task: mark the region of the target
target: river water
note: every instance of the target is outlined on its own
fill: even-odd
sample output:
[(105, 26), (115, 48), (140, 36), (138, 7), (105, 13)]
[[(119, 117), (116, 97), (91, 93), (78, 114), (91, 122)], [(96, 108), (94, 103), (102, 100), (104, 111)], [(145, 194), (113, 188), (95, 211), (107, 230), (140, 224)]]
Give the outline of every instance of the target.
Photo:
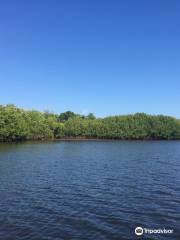
[[(34, 142), (6, 144), (0, 144), (0, 240), (69, 240), (86, 240), (153, 239), (180, 239), (180, 141), (56, 141), (54, 142)], [(150, 229), (171, 229), (174, 233), (162, 234), (143, 234), (143, 238), (137, 237), (134, 232), (137, 226)]]

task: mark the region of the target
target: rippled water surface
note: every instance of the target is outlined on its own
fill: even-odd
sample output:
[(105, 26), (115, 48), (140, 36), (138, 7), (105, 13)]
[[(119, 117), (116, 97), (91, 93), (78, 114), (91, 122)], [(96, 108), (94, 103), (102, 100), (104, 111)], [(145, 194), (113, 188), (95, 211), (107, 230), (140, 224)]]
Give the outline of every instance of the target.
[[(180, 239), (180, 141), (96, 141), (74, 141), (66, 142), (61, 141), (57, 142), (6, 144), (0, 144), (0, 240), (19, 240), (57, 240), (61, 239), (86, 240), (90, 239), (94, 240), (145, 239)], [(154, 229), (160, 228), (173, 229), (175, 233), (164, 235), (160, 234), (150, 235), (145, 234), (143, 238), (139, 238), (133, 233), (136, 226)]]

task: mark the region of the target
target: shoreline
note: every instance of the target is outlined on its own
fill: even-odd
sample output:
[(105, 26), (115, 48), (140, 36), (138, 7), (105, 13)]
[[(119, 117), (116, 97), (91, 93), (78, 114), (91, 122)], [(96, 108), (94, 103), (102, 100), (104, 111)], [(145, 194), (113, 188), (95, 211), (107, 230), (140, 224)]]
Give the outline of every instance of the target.
[(32, 142), (36, 143), (51, 142), (57, 142), (66, 141), (64, 142), (73, 141), (90, 141), (94, 141), (98, 142), (103, 141), (128, 141), (126, 142), (135, 141), (143, 141), (141, 142), (150, 141), (154, 142), (157, 141), (180, 141), (180, 138), (168, 139), (157, 139), (153, 138), (131, 139), (127, 139), (109, 138), (95, 138), (77, 137), (64, 137), (66, 138), (62, 138), (46, 139), (32, 139), (14, 140), (4, 141), (0, 141), (0, 144), (7, 143), (23, 143)]

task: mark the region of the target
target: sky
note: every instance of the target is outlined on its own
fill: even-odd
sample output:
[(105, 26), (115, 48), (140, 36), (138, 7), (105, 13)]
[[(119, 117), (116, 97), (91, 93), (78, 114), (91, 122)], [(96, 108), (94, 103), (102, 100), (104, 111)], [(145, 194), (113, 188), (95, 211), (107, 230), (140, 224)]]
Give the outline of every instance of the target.
[(0, 0), (0, 104), (14, 104), (25, 109), (48, 110), (58, 113), (70, 110), (78, 113), (85, 114), (92, 112), (97, 116), (101, 117), (109, 115), (125, 114), (139, 112), (145, 112), (151, 114), (161, 114), (170, 115), (180, 118), (180, 0), (151, 0), (147, 1), (141, 0), (35, 0), (28, 1), (20, 0)]

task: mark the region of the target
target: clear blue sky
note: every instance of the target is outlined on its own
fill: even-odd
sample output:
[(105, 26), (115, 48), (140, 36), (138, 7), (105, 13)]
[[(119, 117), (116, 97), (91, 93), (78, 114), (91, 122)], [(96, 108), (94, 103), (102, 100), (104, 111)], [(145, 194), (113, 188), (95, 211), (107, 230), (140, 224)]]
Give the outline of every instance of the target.
[(58, 113), (69, 110), (81, 113), (93, 112), (98, 116), (143, 112), (156, 114), (161, 113), (175, 116), (180, 118), (180, 0), (174, 0), (130, 0), (31, 0), (27, 1), (21, 0), (1, 0), (0, 5), (0, 104), (12, 103), (23, 108), (42, 110), (48, 109)]

